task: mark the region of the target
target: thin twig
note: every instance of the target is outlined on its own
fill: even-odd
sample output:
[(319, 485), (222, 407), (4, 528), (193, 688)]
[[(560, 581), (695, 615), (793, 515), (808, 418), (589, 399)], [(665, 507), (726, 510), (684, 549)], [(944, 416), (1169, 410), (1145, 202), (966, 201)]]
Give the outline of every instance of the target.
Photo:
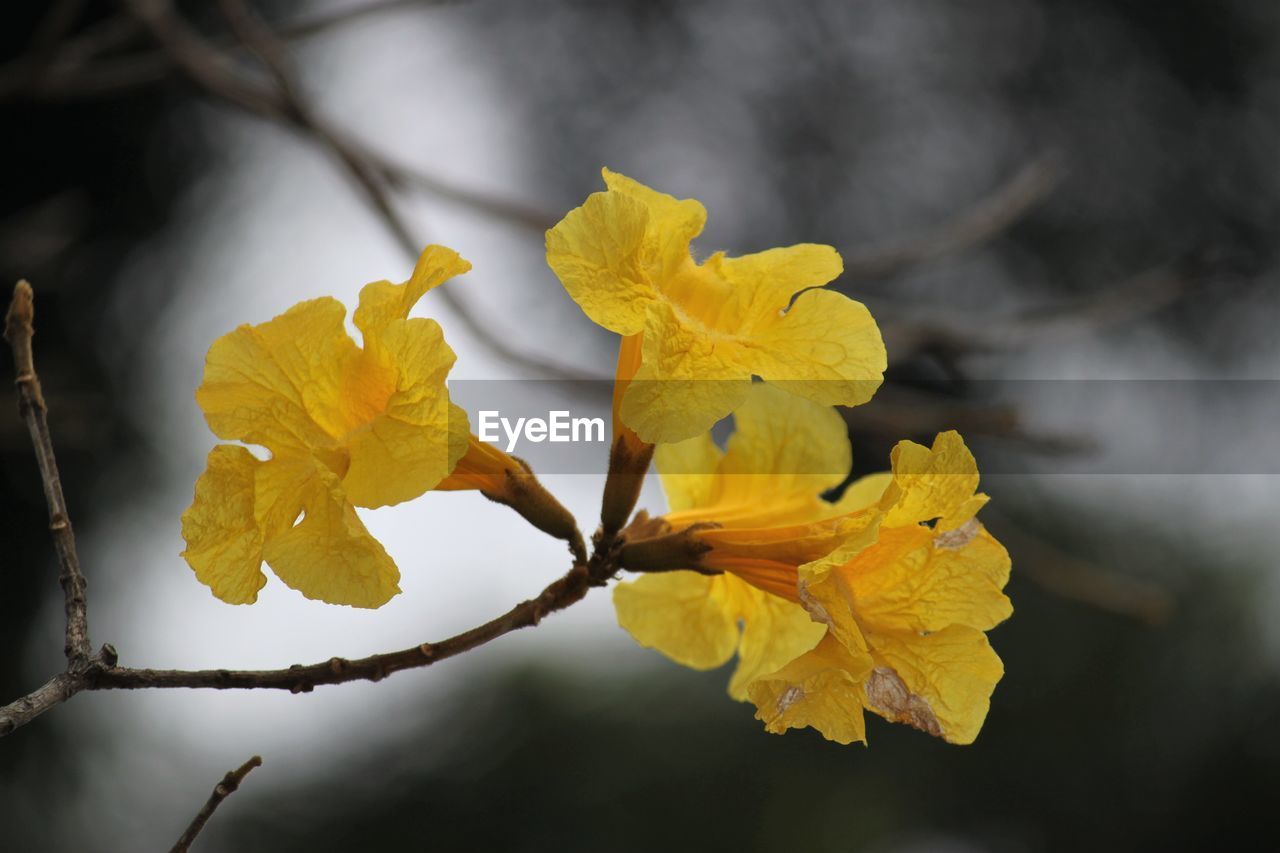
[(86, 583), (80, 568), (73, 533), (46, 418), (46, 407), (33, 359), (34, 314), (33, 291), (25, 280), (16, 285), (6, 317), (4, 336), (10, 345), (14, 356), (20, 415), (26, 423), (36, 455), (49, 512), (50, 525), (60, 566), (59, 580), (64, 593), (66, 622), (65, 653), (71, 670), (81, 669), (89, 663), (90, 645), (86, 599)]
[(926, 234), (893, 244), (845, 253), (843, 281), (861, 281), (891, 277), (907, 269), (986, 242), (1003, 232), (1052, 193), (1062, 179), (1064, 171), (1060, 155), (1050, 152), (1038, 157), (1021, 168), (1015, 175), (989, 195), (948, 222)]
[[(121, 14), (103, 20), (52, 46), (57, 49), (42, 62), (35, 62), (35, 49), (0, 66), (0, 98), (17, 97), (49, 99), (94, 98), (164, 81), (173, 69), (173, 61), (163, 49), (153, 49), (112, 57), (104, 55), (126, 44), (140, 30), (131, 16)], [(281, 38), (291, 40), (307, 38), (368, 17), (416, 6), (442, 5), (443, 0), (381, 0), (320, 13), (294, 21), (282, 23), (277, 30)]]
[(255, 755), (235, 770), (228, 772), (214, 788), (210, 796), (177, 842), (171, 849), (170, 853), (185, 853), (219, 805), (232, 793), (236, 791), (249, 772), (263, 764), (260, 756)]
[(84, 689), (210, 688), (215, 689), (280, 689), (296, 693), (311, 692), (316, 686), (361, 681), (378, 682), (394, 672), (424, 667), (475, 648), (513, 631), (537, 625), (545, 616), (580, 601), (592, 586), (604, 582), (594, 580), (587, 566), (579, 563), (535, 598), (520, 603), (498, 618), (445, 640), (425, 643), (395, 652), (384, 653), (353, 660), (335, 657), (323, 662), (274, 670), (166, 670), (114, 667), (101, 670), (90, 678)]

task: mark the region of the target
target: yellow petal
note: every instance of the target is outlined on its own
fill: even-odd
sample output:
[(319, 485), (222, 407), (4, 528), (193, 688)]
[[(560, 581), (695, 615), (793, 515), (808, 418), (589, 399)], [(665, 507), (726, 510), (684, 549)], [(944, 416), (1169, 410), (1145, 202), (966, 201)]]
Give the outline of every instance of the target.
[(331, 603), (370, 608), (379, 607), (400, 591), (398, 586), (399, 572), (379, 542), (370, 535), (342, 491), (341, 484), (333, 473), (318, 465), (303, 500), (305, 515), (299, 524), (268, 539), (264, 549), (266, 561), (281, 580), (307, 597)]
[(606, 185), (611, 192), (625, 195), (643, 204), (648, 212), (648, 249), (651, 278), (657, 280), (670, 276), (690, 257), (689, 244), (702, 230), (706, 220), (706, 211), (702, 204), (692, 199), (679, 200), (671, 196), (654, 190), (628, 177), (605, 168), (602, 172)]
[(952, 430), (937, 435), (931, 449), (907, 440), (899, 443), (892, 452), (893, 484), (883, 494), (881, 506), (887, 510), (885, 525), (902, 526), (945, 517), (948, 523), (940, 526), (944, 530), (956, 527), (968, 520), (962, 515), (971, 509), (974, 513), (981, 504), (972, 501), (979, 482), (978, 466), (959, 434)]
[(591, 194), (583, 205), (571, 211), (546, 234), (547, 262), (575, 302), (595, 323), (620, 334), (629, 335), (644, 329), (646, 307), (654, 300), (654, 290), (645, 271), (645, 250), (649, 212), (644, 204), (622, 193), (601, 192)]
[(717, 346), (717, 342), (703, 332), (681, 321), (670, 304), (659, 302), (650, 305), (643, 340), (642, 366), (625, 391), (620, 409), (621, 419), (644, 441), (656, 444), (684, 441), (706, 431), (741, 404), (751, 388), (750, 374), (734, 362), (733, 346)]
[(1003, 674), (1003, 666), (982, 631), (965, 626), (954, 626), (926, 636), (910, 633), (868, 637), (874, 648), (875, 668), (867, 680), (865, 689), (870, 709), (892, 721), (903, 722), (941, 737), (950, 743), (967, 744), (975, 740), (988, 713), (990, 696)]
[(767, 732), (781, 734), (791, 728), (813, 727), (829, 740), (843, 744), (866, 741), (861, 683), (871, 668), (870, 658), (852, 655), (831, 639), (825, 637), (815, 648), (780, 669), (753, 682), (747, 689), (749, 699), (757, 706), (756, 718), (764, 722)]
[(845, 513), (867, 509), (879, 503), (885, 491), (892, 483), (892, 474), (887, 471), (863, 476), (849, 485), (834, 506), (837, 513)]
[(843, 481), (853, 464), (846, 423), (836, 409), (800, 399), (765, 383), (753, 383), (747, 398), (734, 413), (735, 430), (728, 442), (721, 468), (723, 486), (718, 498), (721, 502), (780, 506), (797, 497), (805, 510), (792, 513), (790, 517), (775, 517), (770, 523), (779, 524), (815, 520), (825, 514), (834, 514), (832, 505), (820, 500), (819, 495)]
[(808, 288), (824, 285), (838, 277), (843, 270), (842, 259), (833, 247), (815, 244), (800, 244), (733, 258), (716, 253), (705, 264), (732, 284), (730, 304), (723, 308), (725, 315), (732, 316), (741, 334), (752, 334), (762, 324), (768, 325), (777, 319), (778, 314), (788, 308), (794, 295)]
[(221, 438), (263, 445), (273, 450), (321, 447), (347, 432), (356, 422), (343, 396), (343, 380), (361, 354), (344, 327), (345, 307), (329, 297), (300, 303), (272, 320), (256, 326), (244, 325), (215, 341), (207, 355), (203, 380), (195, 395), (213, 432)]
[(800, 524), (765, 528), (716, 528), (697, 531), (694, 535), (700, 541), (710, 546), (711, 550), (700, 559), (704, 567), (731, 570), (736, 558), (774, 561), (795, 567), (813, 562), (835, 551), (847, 538), (860, 532), (867, 523), (874, 521), (874, 515), (861, 516), (845, 516)]
[[(470, 434), (465, 412), (450, 403), (445, 380), (455, 360), (454, 352), (445, 342), (439, 325), (431, 319), (414, 318), (390, 320), (380, 331), (378, 351), (394, 378), (394, 388), (380, 414), (350, 435), (346, 444), (351, 462), (342, 483), (349, 500), (359, 507), (378, 507), (416, 498), (438, 484), (452, 471), (467, 446), (459, 437)], [(461, 424), (453, 423), (460, 416)]]
[(716, 473), (723, 455), (712, 439), (710, 432), (678, 443), (661, 445), (656, 449), (654, 457), (670, 510), (674, 512), (707, 506), (713, 501), (718, 484)]
[(733, 654), (739, 644), (737, 617), (731, 598), (736, 593), (726, 581), (742, 582), (720, 576), (705, 576), (693, 572), (677, 571), (667, 573), (646, 575), (633, 582), (619, 584), (614, 591), (614, 601), (619, 623), (641, 646), (656, 649), (678, 663), (696, 669), (710, 669), (724, 664)]
[(219, 444), (209, 453), (206, 469), (196, 482), (194, 502), (182, 516), (182, 530), (187, 546), (182, 555), (194, 571), (198, 580), (208, 586), (216, 597), (231, 604), (253, 603), (266, 580), (261, 568), (263, 547), (261, 534), (254, 513), (254, 478), (256, 469), (262, 464), (243, 447)]
[(804, 609), (797, 604), (759, 590), (749, 589), (749, 604), (742, 610), (742, 633), (739, 649), (739, 660), (729, 685), (730, 696), (739, 701), (748, 700), (748, 686), (759, 678), (775, 671), (816, 646), (825, 634), (825, 627), (812, 621)]
[(783, 315), (776, 313), (760, 321), (752, 333), (750, 344), (741, 357), (743, 365), (765, 380), (778, 383), (787, 392), (821, 404), (850, 406), (862, 404), (871, 398), (881, 383), (886, 364), (885, 349), (878, 329), (870, 314), (862, 304), (834, 291), (816, 289), (803, 292)]
[(986, 631), (1008, 618), (1013, 610), (1008, 598), (1001, 592), (1009, 577), (1010, 559), (1004, 547), (974, 521), (971, 529), (943, 533), (921, 526), (882, 530), (879, 540), (834, 574), (832, 579), (846, 591), (862, 623), (870, 631), (936, 632), (952, 625), (965, 625)]
[(370, 336), (375, 336), (392, 321), (406, 318), (413, 307), (425, 293), (451, 278), (468, 272), (472, 265), (451, 249), (438, 245), (428, 245), (420, 255), (410, 279), (400, 284), (394, 284), (385, 280), (368, 284), (360, 291), (359, 304), (353, 316), (354, 325), (364, 334), (368, 346)]
[(320, 463), (314, 457), (304, 454), (279, 454), (257, 466), (255, 477), (255, 494), (254, 513), (265, 540), (291, 529), (303, 511), (305, 497), (309, 494)]

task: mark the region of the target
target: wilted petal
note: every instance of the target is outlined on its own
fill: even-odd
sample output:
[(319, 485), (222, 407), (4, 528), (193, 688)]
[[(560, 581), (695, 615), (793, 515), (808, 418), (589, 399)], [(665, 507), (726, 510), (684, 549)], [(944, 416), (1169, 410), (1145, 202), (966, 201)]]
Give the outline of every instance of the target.
[(844, 744), (866, 741), (863, 709), (862, 682), (871, 669), (871, 658), (853, 655), (829, 638), (825, 638), (816, 647), (775, 672), (758, 679), (748, 687), (748, 697), (757, 708), (756, 718), (764, 722), (767, 732), (781, 734), (791, 728), (813, 727), (829, 740)]

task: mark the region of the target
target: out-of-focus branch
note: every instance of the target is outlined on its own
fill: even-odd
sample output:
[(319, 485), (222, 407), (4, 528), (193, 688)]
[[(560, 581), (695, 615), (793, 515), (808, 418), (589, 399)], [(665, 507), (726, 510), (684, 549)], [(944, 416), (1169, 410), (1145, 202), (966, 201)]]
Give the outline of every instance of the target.
[(1056, 545), (1032, 533), (1011, 519), (988, 508), (983, 511), (987, 521), (994, 522), (995, 531), (1015, 557), (1017, 572), (1053, 594), (1151, 625), (1161, 625), (1173, 614), (1176, 602), (1169, 590), (1155, 583), (1121, 574), (1066, 552)]
[[(127, 44), (140, 31), (132, 17), (123, 14), (108, 18), (59, 43), (48, 38), (32, 39), (33, 45), (46, 45), (43, 62), (34, 61), (39, 52), (34, 49), (0, 67), (0, 98), (20, 96), (41, 99), (93, 98), (163, 81), (173, 71), (173, 63), (166, 51), (153, 49), (122, 56), (105, 56), (111, 51)], [(278, 32), (282, 38), (290, 40), (307, 38), (367, 18), (416, 6), (442, 5), (448, 0), (377, 0), (324, 12), (280, 25)], [(67, 26), (57, 31), (46, 23), (41, 30), (65, 35)]]
[(1057, 455), (1080, 453), (1096, 449), (1096, 443), (1087, 437), (1034, 431), (1026, 426), (1016, 406), (1006, 403), (987, 403), (913, 391), (897, 385), (887, 385), (878, 391), (874, 404), (840, 409), (849, 427), (857, 433), (868, 433), (892, 440), (913, 436), (931, 436), (940, 429), (955, 429), (968, 436), (993, 438), (1044, 454)]
[(1038, 346), (1092, 333), (1127, 322), (1158, 310), (1176, 301), (1192, 286), (1192, 279), (1177, 265), (1161, 265), (1106, 287), (1100, 295), (1067, 304), (1031, 310), (1009, 316), (947, 314), (943, 316), (906, 319), (907, 311), (879, 302), (875, 304), (889, 352), (898, 360), (921, 352), (939, 352), (951, 355), (1001, 351)]
[[(346, 133), (333, 127), (320, 117), (304, 98), (290, 68), (284, 46), (244, 3), (227, 0), (221, 8), (246, 47), (262, 61), (276, 85), (267, 88), (249, 81), (236, 72), (227, 58), (178, 18), (168, 0), (122, 0), (172, 58), (181, 73), (207, 93), (260, 116), (282, 123), (304, 134), (332, 154), (359, 188), (393, 238), (414, 259), (422, 246), (392, 202), (387, 185), (389, 177), (404, 181), (409, 170), (391, 170), (384, 158), (370, 158), (367, 147), (352, 142)], [(595, 374), (514, 348), (501, 334), (480, 320), (454, 289), (441, 289), (440, 294), (467, 330), (500, 358), (548, 378), (575, 380), (601, 378)]]
[(85, 580), (80, 568), (75, 542), (46, 417), (46, 405), (34, 364), (32, 342), (34, 334), (34, 306), (32, 289), (26, 281), (17, 283), (6, 317), (4, 336), (11, 346), (14, 357), (20, 414), (27, 426), (36, 456), (48, 508), (51, 529), (60, 566), (59, 580), (64, 593), (66, 622), (65, 652), (70, 669), (79, 670), (88, 664), (90, 652)]
[(846, 281), (861, 281), (891, 277), (908, 269), (989, 241), (1007, 229), (1052, 193), (1062, 179), (1064, 172), (1061, 156), (1054, 151), (1038, 157), (1021, 168), (1011, 179), (974, 205), (932, 231), (897, 243), (846, 252), (844, 259), (844, 276)]
[(186, 853), (213, 813), (226, 798), (237, 790), (244, 779), (253, 769), (262, 765), (262, 760), (260, 756), (255, 755), (238, 768), (227, 773), (214, 788), (210, 796), (179, 839), (171, 849), (169, 853)]

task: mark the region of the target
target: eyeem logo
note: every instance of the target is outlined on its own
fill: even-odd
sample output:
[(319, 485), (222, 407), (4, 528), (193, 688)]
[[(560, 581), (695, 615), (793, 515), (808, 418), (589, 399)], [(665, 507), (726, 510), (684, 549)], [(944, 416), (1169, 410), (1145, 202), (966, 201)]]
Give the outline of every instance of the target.
[(549, 411), (547, 419), (518, 417), (513, 423), (495, 410), (481, 410), (479, 414), (478, 439), (487, 442), (500, 442), (499, 427), (506, 436), (506, 452), (513, 452), (521, 438), (533, 443), (548, 441), (555, 443), (582, 442), (605, 442), (605, 423), (603, 418), (573, 418), (568, 410)]

